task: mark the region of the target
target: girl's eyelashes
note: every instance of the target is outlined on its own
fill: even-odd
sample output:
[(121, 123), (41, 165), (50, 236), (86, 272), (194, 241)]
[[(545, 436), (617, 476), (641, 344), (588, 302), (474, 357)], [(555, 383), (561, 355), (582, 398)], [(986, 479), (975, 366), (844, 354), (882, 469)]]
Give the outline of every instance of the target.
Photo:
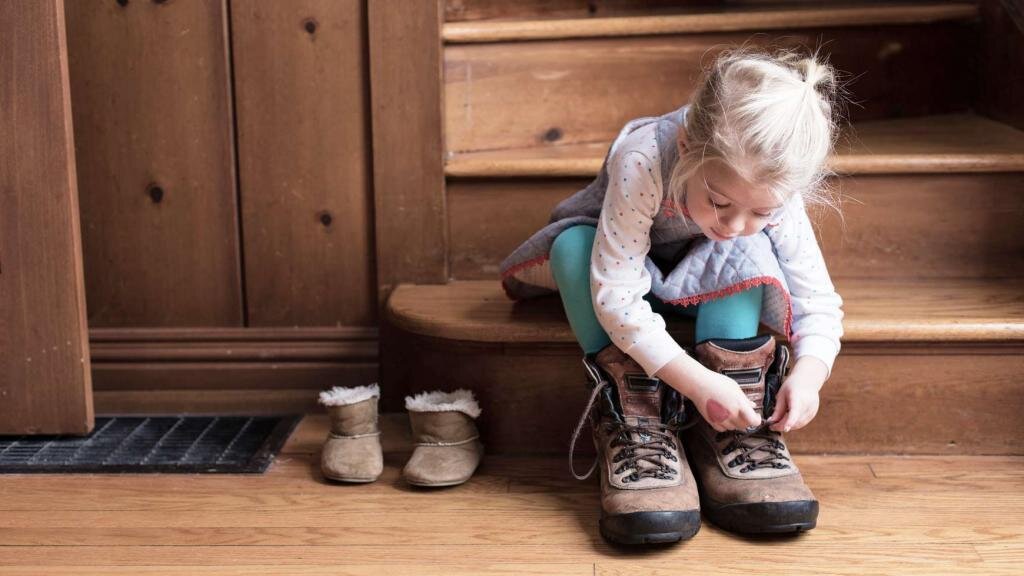
[[(709, 198), (709, 203), (716, 208), (726, 208), (732, 206), (729, 204), (719, 204), (715, 202)], [(770, 213), (765, 214), (754, 212), (754, 215), (760, 218), (767, 218), (771, 217), (774, 213), (774, 211)]]

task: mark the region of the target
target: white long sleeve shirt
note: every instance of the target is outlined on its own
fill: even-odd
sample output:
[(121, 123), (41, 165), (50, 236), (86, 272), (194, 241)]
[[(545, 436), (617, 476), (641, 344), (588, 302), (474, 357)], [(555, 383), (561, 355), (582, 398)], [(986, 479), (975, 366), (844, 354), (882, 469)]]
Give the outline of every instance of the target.
[[(668, 333), (664, 320), (643, 297), (650, 291), (652, 278), (643, 263), (650, 247), (650, 229), (664, 198), (659, 155), (655, 132), (656, 123), (650, 123), (626, 135), (608, 160), (609, 183), (598, 222), (591, 260), (591, 293), (597, 319), (615, 344), (639, 363), (650, 377), (684, 350)], [(821, 359), (828, 368), (828, 377), (841, 346), (843, 309), (842, 299), (833, 286), (800, 194), (795, 194), (766, 227), (789, 288), (793, 315), (791, 344), (796, 358), (808, 355)], [(693, 222), (694, 236), (703, 234)]]

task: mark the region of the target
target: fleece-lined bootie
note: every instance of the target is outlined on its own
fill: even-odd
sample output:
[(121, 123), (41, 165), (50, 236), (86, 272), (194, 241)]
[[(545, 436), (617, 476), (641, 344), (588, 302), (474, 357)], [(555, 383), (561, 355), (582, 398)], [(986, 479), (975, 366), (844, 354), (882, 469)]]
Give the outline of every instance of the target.
[(482, 459), (484, 448), (474, 421), (482, 412), (470, 389), (460, 389), (453, 392), (433, 391), (405, 397), (405, 404), (410, 420), (414, 450), (403, 470), (403, 476), (408, 483), (419, 486), (439, 487), (462, 484), (471, 477)]
[[(677, 434), (683, 422), (683, 397), (659, 379), (648, 377), (642, 367), (615, 345), (610, 344), (599, 352), (585, 356), (584, 363), (590, 377), (591, 397), (583, 415), (590, 418), (597, 460), (585, 475), (573, 474), (579, 479), (586, 479), (597, 467), (600, 475), (601, 501), (600, 534), (610, 541), (625, 544), (669, 543), (692, 537), (700, 528), (700, 507), (697, 488)], [(575, 442), (584, 424), (582, 417), (575, 431), (570, 449), (570, 465)]]
[(383, 457), (378, 425), (378, 413), (379, 385), (373, 384), (367, 386), (351, 387), (336, 387), (320, 393), (319, 402), (325, 405), (330, 419), (330, 430), (322, 451), (321, 468), (324, 476), (333, 480), (362, 483), (375, 481), (383, 471)]
[(765, 420), (774, 410), (775, 398), (789, 365), (790, 351), (785, 345), (776, 346), (774, 336), (767, 334), (745, 339), (707, 339), (695, 345), (695, 357), (705, 367), (733, 378), (755, 405), (755, 410), (762, 418), (762, 425), (751, 431), (728, 430), (718, 433), (698, 414), (698, 423), (685, 432), (683, 437), (700, 489), (701, 506), (710, 521), (724, 529), (740, 533), (766, 533), (807, 531), (815, 526), (818, 512), (818, 502), (804, 481), (789, 452), (780, 432), (772, 431)]

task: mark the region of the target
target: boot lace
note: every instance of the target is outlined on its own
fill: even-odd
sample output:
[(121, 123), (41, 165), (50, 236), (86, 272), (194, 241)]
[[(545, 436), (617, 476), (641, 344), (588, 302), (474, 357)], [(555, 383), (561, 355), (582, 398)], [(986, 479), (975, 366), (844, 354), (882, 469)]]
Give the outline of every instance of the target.
[[(670, 450), (675, 446), (674, 436), (697, 422), (692, 422), (683, 426), (661, 423), (653, 425), (630, 425), (623, 422), (609, 422), (604, 424), (606, 432), (619, 431), (610, 446), (624, 446), (613, 459), (614, 463), (622, 462), (615, 472), (621, 473), (632, 468), (631, 474), (623, 478), (623, 482), (634, 482), (646, 477), (665, 479), (674, 479), (675, 472), (663, 459), (675, 462), (679, 460)], [(598, 465), (599, 453), (595, 458), (587, 472), (581, 475), (576, 471), (574, 461), (575, 445), (597, 398), (610, 384), (599, 371), (584, 360), (584, 364), (595, 384), (573, 434), (570, 445), (570, 471), (577, 480), (584, 480), (589, 478)], [(641, 461), (654, 465), (654, 467), (640, 466)], [(642, 448), (645, 452), (639, 453)]]
[[(725, 455), (739, 448), (740, 453), (727, 463), (731, 467), (747, 464), (738, 471), (745, 473), (760, 468), (772, 468), (781, 469), (791, 467), (783, 461), (791, 460), (780, 451), (786, 447), (779, 439), (780, 433), (770, 429), (770, 423), (763, 420), (760, 426), (750, 432), (731, 430), (715, 433), (715, 441), (721, 441), (731, 436), (731, 441), (721, 449), (721, 454)], [(766, 455), (762, 458), (756, 459), (752, 456), (759, 451)]]

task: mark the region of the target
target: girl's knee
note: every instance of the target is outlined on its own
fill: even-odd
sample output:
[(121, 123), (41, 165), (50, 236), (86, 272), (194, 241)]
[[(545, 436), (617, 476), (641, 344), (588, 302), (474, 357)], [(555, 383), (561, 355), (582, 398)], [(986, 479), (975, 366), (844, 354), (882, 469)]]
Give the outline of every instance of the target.
[(596, 230), (595, 226), (585, 225), (575, 225), (564, 230), (556, 237), (552, 245), (550, 256), (552, 261), (564, 261), (582, 257), (588, 260), (591, 253)]

